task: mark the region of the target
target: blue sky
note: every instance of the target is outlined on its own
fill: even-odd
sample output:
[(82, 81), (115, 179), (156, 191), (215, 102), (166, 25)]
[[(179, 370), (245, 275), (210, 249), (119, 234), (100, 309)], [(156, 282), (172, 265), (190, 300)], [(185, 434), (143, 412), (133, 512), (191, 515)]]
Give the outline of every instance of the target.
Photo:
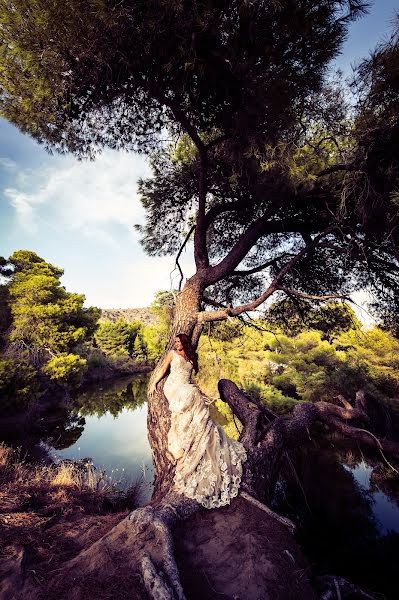
[[(50, 155), (37, 142), (4, 120), (0, 119), (0, 255), (7, 257), (16, 249), (29, 249), (35, 251), (46, 260), (64, 269), (63, 284), (70, 291), (86, 294), (86, 306), (95, 305), (104, 308), (142, 307), (150, 304), (156, 291), (160, 289), (170, 289), (170, 276), (174, 263), (173, 257), (147, 257), (140, 245), (133, 224), (144, 222), (143, 210), (137, 198), (136, 182), (139, 176), (148, 176), (150, 172), (145, 159), (132, 153), (104, 150), (94, 162), (78, 160), (72, 156)], [(386, 37), (391, 29), (394, 15), (399, 9), (397, 0), (381, 0), (372, 3), (370, 13), (350, 26), (349, 35), (335, 64), (346, 73), (380, 41)], [(182, 259), (186, 277), (192, 274), (193, 265), (189, 250)]]

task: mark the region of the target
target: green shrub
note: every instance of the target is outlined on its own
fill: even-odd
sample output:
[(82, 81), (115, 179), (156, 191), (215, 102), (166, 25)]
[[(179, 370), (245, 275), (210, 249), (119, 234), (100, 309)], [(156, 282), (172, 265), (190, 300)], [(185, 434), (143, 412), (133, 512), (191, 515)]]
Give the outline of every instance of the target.
[(43, 372), (48, 375), (51, 379), (56, 381), (59, 383), (72, 386), (78, 386), (82, 382), (83, 376), (87, 368), (87, 360), (81, 358), (77, 355), (63, 353), (62, 355), (52, 358), (43, 368)]
[(279, 390), (272, 386), (259, 383), (254, 383), (247, 385), (244, 389), (244, 391), (258, 398), (271, 410), (277, 414), (282, 415), (291, 413), (298, 401), (295, 400), (286, 396)]
[(33, 398), (35, 393), (39, 392), (40, 386), (36, 371), (33, 366), (26, 362), (9, 358), (0, 358), (0, 411), (10, 413), (25, 409)]

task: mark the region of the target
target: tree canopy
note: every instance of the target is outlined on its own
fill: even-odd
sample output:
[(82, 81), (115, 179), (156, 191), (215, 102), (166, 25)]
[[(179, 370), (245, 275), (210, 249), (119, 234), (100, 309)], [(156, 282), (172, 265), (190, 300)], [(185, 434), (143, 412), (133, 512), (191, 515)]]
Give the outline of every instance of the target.
[(2, 272), (8, 275), (3, 286), (8, 292), (8, 309), (11, 315), (11, 322), (4, 334), (7, 347), (12, 346), (20, 354), (39, 364), (45, 363), (52, 357), (73, 351), (77, 344), (92, 336), (97, 327), (97, 323), (101, 310), (95, 307), (83, 308), (85, 295), (68, 292), (61, 284), (60, 278), (63, 274), (63, 270), (47, 262), (34, 252), (26, 250), (17, 250), (3, 263)]
[(86, 3), (37, 0), (11, 2), (3, 0), (0, 15), (3, 38), (0, 55), (0, 112), (51, 150), (74, 153), (78, 158), (93, 157), (105, 146), (151, 153), (153, 176), (138, 185), (148, 221), (138, 229), (146, 252), (154, 255), (175, 253), (177, 261), (188, 240), (193, 239), (197, 272), (190, 282), (197, 295), (186, 328), (256, 309), (273, 294), (321, 301), (337, 297), (346, 298), (355, 288), (373, 289), (377, 300), (394, 307), (398, 297), (397, 204), (395, 193), (398, 183), (398, 89), (394, 63), (399, 53), (397, 31), (360, 66), (353, 84), (359, 101), (353, 111), (347, 103), (342, 82), (331, 79), (329, 65), (339, 53), (350, 23), (366, 12), (368, 4), (357, 0), (280, 1), (216, 0), (183, 2), (160, 0), (90, 0)]
[(296, 335), (307, 329), (320, 331), (323, 335), (323, 339), (330, 341), (338, 335), (351, 329), (360, 329), (361, 324), (352, 308), (346, 303), (342, 303), (335, 301), (330, 301), (321, 306), (314, 306), (308, 301), (293, 297), (287, 297), (280, 301), (273, 303), (266, 312), (264, 319), (270, 328), (272, 327), (287, 335)]

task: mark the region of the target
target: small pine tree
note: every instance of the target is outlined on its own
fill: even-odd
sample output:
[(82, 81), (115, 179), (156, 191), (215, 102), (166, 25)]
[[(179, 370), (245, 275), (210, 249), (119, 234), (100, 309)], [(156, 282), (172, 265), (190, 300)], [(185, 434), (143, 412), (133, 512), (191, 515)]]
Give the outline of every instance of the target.
[(133, 349), (133, 355), (135, 359), (139, 362), (146, 362), (148, 359), (148, 349), (143, 337), (142, 332), (139, 330), (135, 338)]
[(111, 356), (123, 355), (128, 356), (131, 337), (131, 331), (128, 323), (122, 319), (118, 319), (115, 323), (108, 320), (100, 323), (100, 325), (95, 335), (95, 339), (98, 345), (105, 354)]

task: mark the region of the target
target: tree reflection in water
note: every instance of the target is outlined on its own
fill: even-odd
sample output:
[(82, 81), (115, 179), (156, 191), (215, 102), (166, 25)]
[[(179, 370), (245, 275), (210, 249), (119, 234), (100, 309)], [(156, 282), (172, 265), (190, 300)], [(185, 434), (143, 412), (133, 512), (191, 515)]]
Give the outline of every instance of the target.
[[(323, 438), (314, 438), (307, 448), (297, 448), (285, 459), (272, 508), (296, 521), (298, 528), (298, 538), (315, 571), (320, 574), (337, 574), (357, 583), (365, 589), (385, 594), (387, 599), (397, 599), (397, 558), (399, 551), (399, 507), (397, 502), (391, 505), (392, 510), (389, 516), (391, 529), (386, 529), (386, 516), (380, 504), (398, 498), (397, 479), (387, 472), (386, 465), (381, 465), (379, 457), (371, 452), (364, 453), (353, 443), (333, 434)], [(356, 473), (362, 465), (380, 474), (380, 484), (372, 476), (370, 485), (360, 485)], [(396, 481), (396, 488), (387, 484), (387, 480)], [(383, 489), (381, 482), (386, 482)]]
[(84, 433), (86, 424), (86, 417), (97, 416), (99, 419), (109, 413), (115, 418), (125, 409), (132, 411), (145, 404), (148, 375), (135, 375), (107, 382), (92, 384), (81, 389), (67, 401), (63, 396), (54, 396), (53, 401), (40, 412), (40, 416), (27, 420), (19, 427), (2, 431), (2, 440), (14, 446), (19, 445), (26, 451), (28, 459), (45, 455), (45, 447), (60, 450), (66, 449), (74, 445)]

